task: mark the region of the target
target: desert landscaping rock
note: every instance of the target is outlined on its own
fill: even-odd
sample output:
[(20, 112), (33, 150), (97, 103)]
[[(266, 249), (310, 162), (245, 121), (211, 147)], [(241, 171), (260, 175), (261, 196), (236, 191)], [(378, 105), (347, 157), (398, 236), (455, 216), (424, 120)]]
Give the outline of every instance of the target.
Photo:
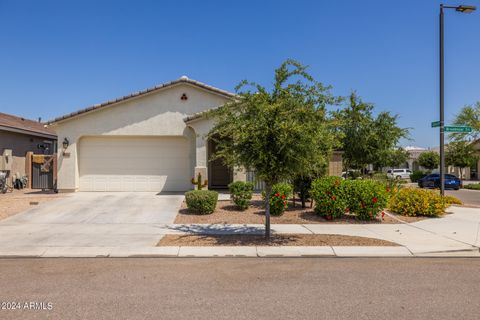
[(188, 234), (184, 235), (166, 235), (159, 241), (158, 246), (188, 246), (192, 247), (215, 246), (227, 246), (231, 247), (238, 246), (319, 246), (396, 246), (397, 244), (388, 241), (370, 238), (323, 234), (319, 235), (291, 234), (287, 235), (283, 234), (275, 234), (267, 241), (263, 235), (191, 235)]
[[(241, 211), (229, 200), (218, 201), (216, 209), (212, 214), (204, 215), (193, 214), (188, 210), (184, 202), (175, 220), (175, 224), (263, 224), (265, 220), (265, 214), (263, 204), (264, 203), (259, 195), (254, 195), (251, 205), (248, 209)], [(307, 202), (307, 208), (303, 209), (297, 199), (296, 206), (293, 206), (293, 201), (290, 200), (288, 209), (280, 216), (271, 216), (271, 224), (368, 224), (393, 224), (405, 222), (409, 223), (427, 219), (427, 217), (406, 217), (391, 213), (385, 215), (383, 220), (379, 217), (374, 221), (362, 221), (356, 220), (354, 216), (345, 216), (336, 220), (330, 221), (316, 214)]]
[(58, 194), (51, 191), (47, 191), (45, 192), (36, 190), (28, 189), (21, 190), (14, 190), (13, 192), (4, 194), (0, 194), (0, 220), (5, 219), (12, 216), (16, 214), (37, 206), (41, 205), (42, 203), (66, 197), (66, 194)]

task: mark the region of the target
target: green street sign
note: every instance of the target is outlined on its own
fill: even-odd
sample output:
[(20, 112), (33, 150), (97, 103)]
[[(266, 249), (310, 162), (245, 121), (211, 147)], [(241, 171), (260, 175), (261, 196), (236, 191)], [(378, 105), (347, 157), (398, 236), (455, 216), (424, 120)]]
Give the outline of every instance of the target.
[(465, 133), (472, 132), (472, 128), (471, 127), (463, 126), (445, 126), (444, 129), (445, 132), (452, 132)]
[(431, 123), (431, 127), (433, 128), (438, 127), (440, 127), (441, 122), (439, 121), (435, 121)]

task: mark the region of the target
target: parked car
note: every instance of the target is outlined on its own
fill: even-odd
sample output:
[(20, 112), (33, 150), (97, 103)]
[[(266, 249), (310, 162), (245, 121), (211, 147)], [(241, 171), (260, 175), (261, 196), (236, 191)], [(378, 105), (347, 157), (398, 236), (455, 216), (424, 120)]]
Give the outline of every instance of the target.
[(355, 179), (361, 179), (361, 171), (359, 170), (346, 170), (348, 171), (343, 171), (341, 177), (344, 179), (350, 178)]
[[(418, 180), (418, 186), (421, 188), (440, 188), (440, 174), (436, 173), (435, 173), (426, 176)], [(461, 185), (461, 180), (455, 176), (450, 174), (445, 174), (445, 181), (444, 183), (445, 189), (453, 189), (457, 190), (460, 189)]]
[(408, 179), (410, 178), (410, 174), (412, 174), (412, 171), (408, 169), (391, 169), (387, 171), (387, 177), (393, 179)]

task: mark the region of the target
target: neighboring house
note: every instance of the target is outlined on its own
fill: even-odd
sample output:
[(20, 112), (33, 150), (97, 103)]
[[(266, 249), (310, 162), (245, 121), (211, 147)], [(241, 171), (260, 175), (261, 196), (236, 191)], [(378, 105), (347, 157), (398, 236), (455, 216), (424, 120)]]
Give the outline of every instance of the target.
[[(418, 160), (421, 153), (428, 151), (433, 151), (439, 153), (439, 147), (435, 147), (427, 149), (419, 147), (408, 146), (403, 148), (409, 152), (409, 157), (406, 164), (400, 167), (403, 168), (407, 168), (413, 170), (421, 170), (426, 171), (426, 169), (419, 165)], [(467, 167), (462, 170), (463, 175), (464, 176), (460, 177), (460, 172), (459, 168), (451, 166), (447, 166), (446, 173), (453, 174), (463, 179), (468, 179), (479, 180), (478, 171), (480, 167), (480, 159), (471, 167)], [(480, 139), (473, 142), (472, 143), (480, 158)], [(437, 169), (433, 172), (438, 172), (439, 170)]]
[(424, 170), (426, 169), (419, 165), (418, 160), (419, 157), (421, 153), (431, 150), (425, 148), (413, 146), (407, 146), (403, 148), (405, 149), (404, 150), (408, 151), (409, 155), (406, 164), (400, 167), (403, 168), (409, 169), (413, 171), (420, 170)]
[(12, 115), (0, 113), (0, 155), (2, 161), (9, 157), (10, 149), (12, 160), (10, 174), (11, 177), (17, 173), (21, 176), (25, 175), (28, 171), (25, 167), (25, 159), (27, 152), (32, 152), (36, 154), (53, 154), (56, 150), (56, 135), (53, 130), (45, 127), (44, 123), (37, 121), (30, 120)]
[[(430, 150), (425, 148), (414, 146), (408, 146), (404, 147), (401, 147), (406, 151), (408, 151), (408, 158), (406, 162), (394, 168), (399, 169), (408, 169), (412, 171), (421, 170), (425, 171), (426, 169), (419, 165), (418, 160), (420, 154), (426, 151)], [(393, 168), (390, 167), (383, 167), (381, 171), (386, 172), (391, 169)], [(373, 170), (373, 165), (372, 168)]]
[(212, 142), (206, 140), (205, 136), (213, 126), (213, 121), (204, 117), (203, 113), (210, 109), (219, 107), (235, 96), (234, 94), (184, 77), (177, 80), (75, 112), (53, 120), (48, 125), (57, 132), (60, 143), (60, 149), (58, 153), (58, 174), (57, 187), (60, 192), (83, 191), (181, 191), (192, 189), (191, 178), (201, 173), (203, 179), (208, 179), (208, 188), (225, 188), (232, 180), (245, 180), (246, 175), (239, 170), (233, 170), (223, 165), (221, 161), (207, 161), (215, 146)]

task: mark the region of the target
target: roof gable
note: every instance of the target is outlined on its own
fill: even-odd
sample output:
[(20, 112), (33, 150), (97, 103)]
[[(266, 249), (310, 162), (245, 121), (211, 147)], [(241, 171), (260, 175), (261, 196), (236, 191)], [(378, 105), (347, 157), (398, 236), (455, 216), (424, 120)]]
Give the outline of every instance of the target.
[(132, 99), (139, 97), (180, 84), (188, 84), (209, 92), (215, 94), (228, 98), (236, 97), (236, 95), (232, 93), (203, 83), (189, 78), (185, 76), (183, 76), (176, 80), (172, 81), (153, 87), (124, 96), (85, 108), (60, 117), (58, 117), (48, 122), (49, 125), (69, 119), (77, 116), (83, 114), (110, 106), (114, 104)]

